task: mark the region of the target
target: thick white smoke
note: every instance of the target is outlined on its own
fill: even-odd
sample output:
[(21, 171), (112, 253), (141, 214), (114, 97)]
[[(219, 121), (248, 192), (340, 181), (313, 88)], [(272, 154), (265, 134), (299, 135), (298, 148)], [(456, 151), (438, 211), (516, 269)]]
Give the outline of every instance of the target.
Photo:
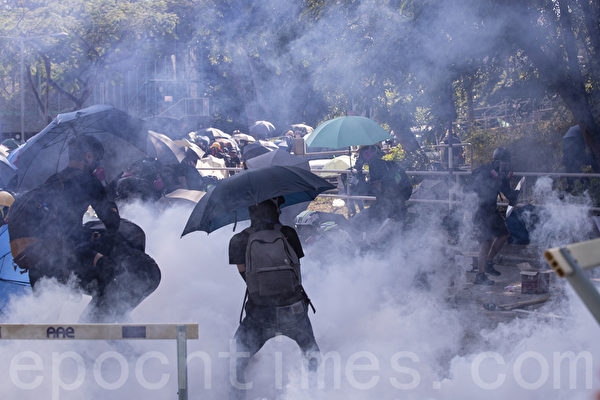
[[(451, 263), (440, 249), (444, 237), (439, 227), (439, 216), (422, 214), (413, 228), (396, 235), (384, 250), (360, 255), (339, 254), (332, 263), (309, 249), (303, 263), (304, 285), (318, 311), (310, 315), (317, 341), (325, 358), (317, 376), (306, 376), (297, 344), (286, 338), (271, 339), (250, 363), (249, 376), (254, 385), (248, 398), (285, 399), (422, 399), (541, 398), (590, 399), (599, 388), (597, 356), (600, 346), (595, 338), (598, 327), (583, 305), (569, 288), (555, 294), (555, 299), (540, 309), (541, 313), (562, 314), (564, 319), (550, 319), (533, 314), (496, 325), (489, 323), (480, 305), (461, 309), (452, 305), (452, 294), (464, 285), (467, 262)], [(161, 267), (163, 278), (160, 287), (131, 314), (131, 322), (198, 322), (201, 339), (188, 341), (190, 399), (226, 399), (229, 374), (229, 342), (237, 327), (244, 286), (234, 266), (228, 266), (227, 245), (232, 234), (230, 226), (208, 235), (199, 232), (178, 238), (191, 209), (180, 205), (158, 213), (154, 208), (137, 205), (122, 208), (122, 214), (144, 227), (148, 238), (147, 249)], [(103, 398), (128, 399), (135, 395), (151, 398), (174, 398), (177, 390), (176, 351), (174, 342), (92, 342), (6, 341), (0, 342), (2, 399), (62, 399)], [(41, 295), (14, 299), (6, 323), (75, 323), (88, 298), (49, 283)], [(571, 206), (549, 196), (549, 219), (533, 234), (554, 244), (567, 243), (587, 234), (586, 214), (580, 206)], [(417, 284), (420, 270), (425, 272), (429, 287)], [(536, 188), (542, 192), (548, 181), (541, 180)]]

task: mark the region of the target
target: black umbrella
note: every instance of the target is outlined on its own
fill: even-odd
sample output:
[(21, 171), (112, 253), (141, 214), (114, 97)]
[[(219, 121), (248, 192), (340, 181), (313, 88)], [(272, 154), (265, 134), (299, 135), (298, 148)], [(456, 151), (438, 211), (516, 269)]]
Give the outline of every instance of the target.
[(256, 142), (250, 143), (246, 145), (242, 148), (242, 158), (246, 161), (272, 151), (273, 149), (264, 145), (258, 141)]
[[(309, 171), (310, 168), (308, 159), (302, 156), (292, 155), (286, 151), (281, 149), (278, 149), (253, 158), (247, 161), (246, 164), (249, 169), (254, 169), (272, 166), (294, 166)], [(309, 206), (310, 202), (302, 202), (285, 208), (280, 215), (280, 220), (283, 225), (293, 225), (298, 214), (303, 211)]]
[(1, 155), (0, 156), (0, 188), (6, 188), (8, 184), (9, 184), (16, 174), (16, 170), (15, 166), (11, 164), (11, 163), (8, 159)]
[(323, 179), (308, 171), (295, 167), (273, 166), (271, 167), (247, 170), (221, 181), (198, 202), (188, 220), (183, 232), (182, 236), (194, 231), (204, 231), (208, 233), (226, 225), (249, 218), (248, 206), (257, 204), (263, 201), (280, 196), (284, 197), (285, 201), (282, 207), (313, 200), (318, 194), (335, 187)]
[(58, 115), (48, 126), (31, 138), (22, 146), (10, 154), (10, 159), (17, 168), (18, 184), (18, 190), (22, 191), (31, 189), (43, 183), (47, 178), (65, 167), (68, 162), (68, 142), (75, 136), (84, 134), (96, 137), (103, 144), (105, 152), (103, 161), (107, 179), (112, 179), (125, 169), (133, 161), (146, 157), (147, 133), (144, 129), (142, 121), (134, 118), (124, 112), (107, 105), (96, 105), (77, 111)]
[(275, 131), (275, 127), (271, 122), (265, 121), (256, 121), (249, 129), (250, 134), (257, 138), (267, 138), (272, 135)]

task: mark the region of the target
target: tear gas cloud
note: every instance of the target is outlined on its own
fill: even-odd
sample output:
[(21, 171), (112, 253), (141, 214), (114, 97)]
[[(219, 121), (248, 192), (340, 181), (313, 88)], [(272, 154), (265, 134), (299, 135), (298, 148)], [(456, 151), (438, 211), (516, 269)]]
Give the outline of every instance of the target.
[[(498, 6), (491, 10), (489, 3), (474, 0), (437, 2), (434, 7), (422, 6), (416, 11), (391, 1), (366, 0), (354, 2), (331, 2), (320, 10), (318, 18), (305, 14), (298, 2), (270, 0), (251, 4), (234, 2), (219, 9), (225, 13), (219, 27), (220, 41), (231, 56), (227, 65), (207, 68), (222, 68), (247, 84), (250, 92), (255, 92), (256, 100), (246, 104), (246, 113), (250, 118), (266, 119), (279, 123), (293, 123), (308, 117), (306, 122), (316, 124), (339, 102), (344, 104), (339, 111), (351, 111), (370, 114), (377, 107), (386, 108), (385, 101), (387, 86), (383, 80), (390, 66), (396, 70), (399, 99), (412, 98), (411, 111), (418, 105), (430, 106), (450, 99), (443, 98), (454, 80), (459, 79), (464, 72), (476, 70), (480, 64), (498, 62), (493, 57), (515, 51), (511, 35), (519, 34), (521, 39), (529, 37), (535, 41), (537, 15), (532, 15), (526, 6), (515, 4)], [(227, 106), (227, 96), (238, 96), (244, 93), (222, 93), (223, 98), (210, 98), (216, 110)], [(197, 22), (198, 31), (205, 29), (211, 16)], [(526, 98), (532, 87), (528, 82), (529, 88), (513, 95)], [(328, 99), (322, 103), (318, 97), (325, 93)], [(324, 108), (316, 111), (311, 109), (317, 104)], [(552, 24), (552, 18), (546, 18), (544, 24)], [(298, 17), (305, 25), (294, 22)], [(389, 122), (383, 115), (382, 123)], [(413, 18), (417, 11), (420, 18)]]
[[(250, 363), (248, 375), (253, 384), (249, 398), (286, 399), (339, 399), (406, 398), (411, 399), (550, 398), (589, 399), (599, 387), (597, 378), (599, 345), (593, 334), (598, 327), (581, 302), (564, 282), (555, 298), (536, 313), (496, 325), (487, 323), (480, 305), (453, 307), (452, 298), (465, 282), (466, 259), (449, 260), (441, 248), (446, 239), (437, 213), (423, 213), (411, 228), (396, 234), (384, 250), (357, 255), (339, 254), (328, 258), (309, 247), (302, 262), (304, 286), (318, 310), (310, 316), (324, 360), (316, 376), (307, 375), (297, 344), (282, 336), (269, 341)], [(147, 235), (147, 251), (160, 265), (163, 277), (160, 287), (131, 314), (131, 322), (199, 322), (200, 339), (188, 341), (190, 398), (225, 399), (229, 380), (229, 342), (236, 329), (245, 287), (234, 266), (228, 265), (227, 250), (231, 225), (208, 235), (199, 231), (179, 238), (191, 208), (179, 205), (159, 213), (152, 206), (132, 205), (122, 208), (123, 216), (141, 225)], [(129, 398), (141, 395), (151, 398), (175, 397), (177, 384), (174, 341), (120, 342), (92, 341), (58, 342), (38, 341), (2, 341), (1, 348), (0, 380), (5, 398)], [(88, 298), (46, 281), (43, 293), (13, 299), (4, 322), (21, 323), (74, 323), (85, 306)], [(540, 179), (534, 189), (547, 199), (547, 219), (533, 235), (554, 244), (576, 241), (589, 235), (585, 210), (579, 205), (568, 205), (548, 190), (548, 180)], [(539, 314), (560, 313), (564, 319), (547, 319)], [(429, 286), (415, 283), (424, 271)]]
[[(465, 281), (466, 259), (451, 260), (440, 248), (447, 242), (437, 213), (421, 213), (414, 227), (397, 234), (384, 251), (359, 255), (337, 254), (333, 258), (308, 249), (302, 262), (304, 285), (318, 311), (309, 315), (325, 361), (309, 390), (297, 345), (287, 338), (271, 339), (250, 363), (249, 377), (254, 384), (250, 398), (315, 399), (472, 399), (541, 398), (589, 399), (600, 386), (597, 379), (599, 346), (594, 333), (598, 327), (574, 292), (560, 280), (561, 294), (540, 309), (540, 313), (563, 313), (564, 319), (548, 319), (533, 315), (487, 327), (479, 308), (453, 308), (451, 298)], [(285, 22), (300, 12), (297, 2), (272, 0), (254, 3), (251, 17), (232, 6), (221, 29), (223, 41), (232, 52), (246, 52), (248, 57), (232, 57), (232, 70), (247, 81), (261, 84), (257, 97), (265, 112), (256, 118), (295, 122), (312, 100), (294, 97), (294, 88), (330, 88), (334, 94), (345, 90), (355, 103), (368, 103), (380, 93), (369, 93), (364, 82), (381, 63), (393, 63), (400, 72), (412, 71), (417, 78), (444, 86), (454, 71), (464, 66), (464, 60), (506, 43), (502, 34), (509, 22), (528, 17), (510, 11), (477, 31), (461, 21), (478, 19), (478, 2), (441, 2), (423, 26), (415, 26), (387, 2), (363, 1), (349, 8), (341, 3), (325, 10), (316, 23), (303, 31), (289, 29)], [(236, 329), (245, 287), (234, 266), (228, 266), (227, 248), (231, 225), (209, 235), (199, 232), (179, 237), (191, 209), (180, 205), (161, 212), (146, 206), (134, 205), (122, 208), (122, 215), (140, 225), (148, 235), (147, 251), (160, 265), (163, 279), (158, 289), (131, 314), (131, 322), (198, 322), (200, 339), (188, 342), (190, 398), (224, 399), (229, 378), (229, 342)], [(174, 342), (98, 342), (1, 341), (0, 381), (4, 398), (59, 399), (102, 398), (128, 399), (135, 395), (151, 398), (175, 397), (177, 382)], [(43, 293), (13, 299), (2, 321), (9, 323), (75, 323), (89, 298), (46, 280)], [(546, 218), (531, 235), (544, 248), (587, 238), (591, 230), (584, 205), (558, 199), (547, 180), (539, 179), (535, 190), (546, 201)], [(272, 53), (260, 55), (264, 68), (252, 72), (247, 59), (255, 56), (250, 49), (240, 49), (240, 43), (273, 42)], [(369, 24), (371, 36), (366, 37), (347, 23), (352, 20)], [(402, 38), (417, 34), (422, 39), (414, 49), (403, 47)], [(463, 227), (460, 245), (467, 246), (469, 225)], [(300, 76), (289, 73), (299, 64), (308, 65)], [(425, 273), (429, 289), (414, 283)], [(217, 109), (226, 99), (211, 98)], [(348, 35), (356, 37), (354, 41), (338, 40)]]

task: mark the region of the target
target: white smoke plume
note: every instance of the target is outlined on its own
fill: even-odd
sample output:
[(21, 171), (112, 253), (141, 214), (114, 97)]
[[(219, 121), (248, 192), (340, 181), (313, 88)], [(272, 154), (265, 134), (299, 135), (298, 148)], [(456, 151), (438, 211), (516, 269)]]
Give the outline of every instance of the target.
[[(422, 215), (414, 227), (396, 235), (384, 250), (352, 256), (339, 253), (334, 262), (325, 262), (308, 247), (303, 264), (304, 285), (318, 311), (310, 316), (324, 359), (317, 376), (307, 376), (299, 349), (291, 340), (279, 337), (268, 342), (249, 365), (248, 375), (254, 384), (247, 398), (276, 399), (422, 399), (539, 398), (590, 399), (599, 388), (597, 355), (600, 347), (595, 337), (596, 323), (569, 287), (556, 294), (558, 298), (541, 308), (539, 312), (563, 314), (564, 319), (550, 319), (531, 314), (500, 324), (488, 323), (480, 305), (457, 309), (451, 301), (453, 292), (465, 282), (466, 265), (449, 263), (440, 248), (444, 237), (439, 227), (439, 216)], [(180, 205), (158, 213), (154, 208), (137, 205), (122, 208), (123, 216), (141, 225), (148, 237), (147, 251), (160, 265), (163, 277), (160, 287), (131, 314), (131, 322), (198, 322), (201, 339), (188, 341), (190, 398), (226, 399), (229, 379), (229, 342), (237, 327), (244, 287), (235, 267), (228, 265), (227, 251), (231, 225), (209, 235), (199, 232), (179, 237), (191, 209)], [(175, 398), (178, 385), (174, 342), (36, 341), (2, 341), (0, 377), (4, 398), (40, 399), (125, 398), (140, 396), (151, 398)], [(14, 299), (4, 323), (75, 323), (88, 298), (79, 298), (71, 290), (48, 283), (43, 293)], [(556, 198), (556, 209), (549, 205), (550, 219), (533, 234), (557, 245), (555, 229), (561, 229), (563, 244), (584, 236), (586, 213), (578, 206), (570, 206)], [(415, 284), (419, 271), (425, 271), (430, 288)], [(548, 183), (540, 179), (538, 190)]]

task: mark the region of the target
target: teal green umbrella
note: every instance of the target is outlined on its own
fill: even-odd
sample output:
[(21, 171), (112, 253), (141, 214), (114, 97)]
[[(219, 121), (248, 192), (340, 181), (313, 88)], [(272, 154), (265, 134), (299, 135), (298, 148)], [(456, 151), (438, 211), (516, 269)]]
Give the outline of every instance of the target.
[(390, 135), (378, 124), (374, 121), (365, 117), (357, 116), (343, 116), (327, 121), (318, 126), (305, 140), (307, 147), (317, 147), (333, 149), (342, 149), (352, 146), (371, 145), (385, 140), (390, 139)]

